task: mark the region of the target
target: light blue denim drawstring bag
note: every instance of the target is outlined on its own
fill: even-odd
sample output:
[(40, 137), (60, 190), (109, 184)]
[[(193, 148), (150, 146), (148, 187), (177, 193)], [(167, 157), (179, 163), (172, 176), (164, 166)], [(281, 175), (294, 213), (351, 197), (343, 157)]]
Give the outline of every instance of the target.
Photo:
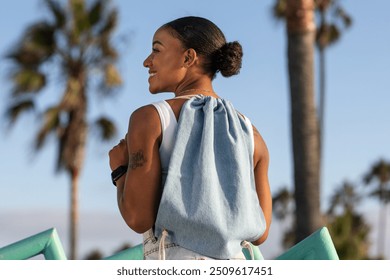
[(185, 248), (213, 258), (228, 259), (237, 255), (242, 249), (240, 245), (242, 241), (252, 241), (257, 239), (264, 233), (266, 226), (265, 219), (257, 197), (253, 171), (253, 133), (248, 122), (234, 108), (229, 101), (206, 96), (197, 96), (189, 100), (183, 105), (178, 122), (176, 141), (171, 155), (168, 172), (165, 182), (154, 230), (155, 236), (160, 237), (164, 231), (168, 233), (166, 237), (169, 241)]

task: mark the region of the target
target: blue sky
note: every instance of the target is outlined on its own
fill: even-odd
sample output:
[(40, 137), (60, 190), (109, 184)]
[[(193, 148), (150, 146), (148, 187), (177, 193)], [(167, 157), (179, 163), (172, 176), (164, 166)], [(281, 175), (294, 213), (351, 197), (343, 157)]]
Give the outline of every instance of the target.
[[(117, 41), (122, 54), (119, 65), (125, 84), (113, 100), (93, 100), (90, 109), (90, 117), (104, 113), (110, 115), (117, 123), (120, 134), (114, 143), (101, 144), (92, 132), (88, 142), (87, 157), (81, 179), (80, 204), (80, 258), (97, 247), (107, 255), (126, 242), (138, 243), (141, 239), (124, 225), (117, 209), (115, 188), (111, 185), (107, 152), (126, 132), (128, 119), (132, 111), (143, 105), (172, 96), (171, 94), (149, 95), (147, 82), (148, 74), (142, 63), (151, 50), (151, 42), (154, 31), (164, 23), (181, 16), (192, 15), (202, 16), (213, 20), (224, 32), (229, 41), (238, 40), (243, 46), (244, 52), (243, 67), (240, 75), (227, 79), (219, 75), (215, 81), (215, 90), (222, 96), (232, 101), (238, 109), (248, 116), (263, 136), (269, 148), (271, 159), (269, 174), (272, 191), (276, 191), (283, 186), (292, 186), (292, 161), (290, 133), (288, 82), (286, 66), (286, 44), (284, 24), (273, 19), (270, 10), (273, 1), (249, 0), (244, 1), (202, 0), (194, 2), (174, 0), (158, 1), (132, 1), (118, 0), (112, 2), (119, 7), (120, 21), (116, 35), (128, 38), (126, 42)], [(351, 1), (343, 0), (343, 4), (354, 20), (352, 27), (346, 31), (340, 42), (327, 50), (327, 91), (322, 190), (322, 203), (324, 208), (333, 190), (345, 180), (360, 184), (363, 175), (375, 161), (382, 157), (390, 161), (390, 113), (390, 74), (390, 21), (388, 17), (390, 2), (384, 0), (362, 1)], [(51, 227), (56, 227), (67, 251), (67, 238), (69, 191), (69, 181), (66, 174), (54, 174), (55, 154), (55, 144), (49, 141), (47, 147), (36, 155), (32, 150), (33, 133), (37, 130), (33, 115), (22, 117), (12, 130), (7, 130), (3, 121), (0, 128), (0, 247)], [(0, 57), (16, 43), (26, 25), (42, 18), (44, 13), (39, 7), (39, 1), (27, 1), (16, 0), (4, 2), (0, 11)], [(267, 259), (281, 252), (277, 245), (280, 226), (275, 223), (271, 230), (271, 236), (262, 249)], [(0, 67), (1, 93), (3, 97), (0, 107), (2, 115), (7, 102), (7, 91), (10, 85), (5, 78), (7, 63), (1, 58)], [(54, 85), (43, 93), (39, 104), (43, 108), (55, 99), (60, 89)], [(375, 226), (377, 206), (373, 203), (365, 203), (364, 210), (371, 223)]]

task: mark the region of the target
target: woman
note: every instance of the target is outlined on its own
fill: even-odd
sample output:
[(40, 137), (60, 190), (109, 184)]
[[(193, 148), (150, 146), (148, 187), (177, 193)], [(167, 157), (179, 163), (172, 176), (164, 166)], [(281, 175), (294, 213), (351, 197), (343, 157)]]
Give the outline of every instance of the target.
[[(144, 233), (144, 255), (146, 259), (152, 259), (167, 253), (167, 258), (176, 259), (212, 259), (225, 258), (232, 259), (244, 257), (235, 245), (215, 254), (195, 251), (202, 243), (216, 251), (220, 250), (208, 244), (207, 235), (199, 241), (196, 237), (188, 237), (194, 246), (169, 241), (169, 235), (174, 241), (183, 227), (175, 231), (165, 230), (163, 224), (158, 231), (156, 222), (169, 219), (165, 214), (163, 207), (160, 203), (163, 197), (164, 202), (167, 195), (163, 196), (163, 189), (167, 187), (166, 180), (177, 185), (177, 181), (169, 177), (170, 156), (175, 145), (175, 133), (181, 134), (177, 123), (182, 112), (183, 105), (192, 102), (214, 102), (215, 106), (224, 106), (224, 102), (213, 89), (212, 82), (218, 72), (227, 77), (238, 74), (241, 67), (242, 49), (238, 42), (227, 43), (222, 31), (209, 20), (197, 17), (183, 17), (168, 23), (159, 28), (154, 35), (151, 54), (145, 59), (144, 65), (149, 71), (149, 89), (152, 94), (164, 92), (174, 92), (175, 98), (142, 107), (133, 112), (130, 118), (127, 135), (109, 153), (113, 181), (117, 188), (118, 205), (122, 216), (130, 228), (139, 233)], [(250, 158), (252, 169), (247, 177), (252, 179), (257, 213), (249, 213), (249, 217), (256, 217), (263, 224), (262, 229), (257, 230), (255, 239), (249, 241), (258, 246), (267, 239), (272, 213), (272, 201), (268, 179), (268, 167), (269, 157), (266, 145), (256, 128), (250, 125), (249, 134), (254, 147)], [(245, 127), (250, 121), (242, 115), (235, 113), (236, 121)], [(222, 210), (222, 215), (231, 210)], [(190, 168), (186, 172), (197, 172)], [(235, 173), (228, 170), (227, 175)], [(197, 222), (190, 221), (190, 226)], [(197, 199), (193, 197), (190, 203)], [(229, 243), (228, 239), (222, 242)], [(229, 238), (229, 234), (223, 238)]]

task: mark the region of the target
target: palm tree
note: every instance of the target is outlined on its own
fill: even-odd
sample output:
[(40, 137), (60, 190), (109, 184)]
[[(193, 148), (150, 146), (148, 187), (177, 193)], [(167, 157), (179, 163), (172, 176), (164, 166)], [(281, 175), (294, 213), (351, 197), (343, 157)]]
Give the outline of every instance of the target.
[(70, 222), (70, 258), (75, 259), (77, 255), (78, 207), (78, 183), (85, 156), (86, 143), (89, 126), (95, 125), (100, 128), (102, 139), (110, 139), (115, 133), (115, 126), (109, 118), (103, 116), (89, 123), (87, 119), (88, 107), (88, 94), (92, 87), (97, 88), (107, 95), (115, 88), (121, 84), (121, 78), (114, 64), (118, 57), (117, 52), (113, 46), (111, 40), (117, 21), (117, 11), (109, 5), (108, 1), (98, 0), (86, 4), (84, 0), (70, 0), (62, 5), (58, 1), (50, 0), (43, 0), (50, 18), (41, 20), (28, 26), (16, 47), (12, 49), (7, 57), (14, 63), (10, 71), (10, 79), (13, 85), (12, 98), (7, 113), (11, 125), (22, 113), (33, 110), (39, 97), (50, 81), (59, 84), (62, 88), (57, 92), (58, 96), (57, 102), (48, 106), (47, 110), (40, 115), (40, 128), (36, 135), (35, 149), (39, 150), (43, 147), (49, 135), (55, 136), (58, 141), (57, 170), (64, 170), (69, 174), (71, 181)]
[(344, 182), (336, 191), (331, 198), (331, 202), (327, 214), (328, 222), (327, 226), (332, 237), (335, 247), (340, 259), (351, 260), (367, 259), (369, 246), (368, 237), (370, 228), (366, 223), (362, 215), (356, 212), (356, 206), (361, 202), (361, 197), (356, 191), (355, 185), (349, 182)]
[(295, 211), (295, 206), (293, 202), (294, 195), (287, 187), (283, 187), (276, 192), (275, 192), (272, 198), (273, 211), (272, 213), (274, 217), (278, 220), (282, 222), (287, 221), (292, 227), (287, 226), (283, 229), (284, 233), (282, 242), (283, 248), (287, 249), (294, 245), (295, 239), (295, 217), (292, 215)]
[(327, 226), (328, 228), (338, 255), (341, 260), (364, 260), (368, 259), (368, 253), (369, 245), (368, 238), (370, 227), (366, 223), (361, 215), (354, 212), (346, 211), (345, 213), (332, 217)]
[[(319, 130), (319, 147), (320, 171), (321, 173), (321, 162), (323, 150), (324, 134), (325, 103), (326, 85), (326, 77), (325, 70), (326, 66), (325, 53), (326, 48), (339, 41), (342, 34), (342, 28), (347, 28), (351, 26), (352, 20), (342, 7), (339, 0), (315, 0), (316, 6), (316, 11), (318, 15), (319, 21), (318, 27), (316, 33), (316, 44), (319, 54), (319, 103), (318, 108)], [(329, 13), (331, 16), (331, 21), (329, 21), (328, 17)]]
[(293, 194), (288, 190), (289, 189), (285, 186), (281, 188), (273, 195), (272, 200), (273, 210), (272, 214), (279, 220), (285, 220), (293, 211), (293, 207), (294, 207), (291, 203), (293, 199)]
[(354, 212), (356, 207), (361, 200), (361, 196), (355, 192), (355, 188), (356, 189), (355, 185), (350, 182), (346, 181), (334, 192), (331, 198), (331, 202), (327, 214), (329, 216), (335, 216), (338, 209), (342, 212)]
[[(278, 19), (286, 20), (288, 40), (288, 55), (290, 86), (291, 112), (294, 164), (294, 178), (297, 209), (297, 216), (302, 217), (297, 220), (297, 241), (301, 240), (322, 223), (321, 219), (319, 198), (321, 175), (321, 164), (324, 128), (325, 92), (325, 48), (337, 41), (341, 35), (339, 24), (340, 18), (346, 27), (350, 26), (351, 19), (342, 8), (338, 0), (276, 0), (273, 9), (274, 16)], [(313, 55), (315, 42), (318, 48), (320, 59), (319, 63), (320, 75), (320, 93), (318, 115), (315, 104)], [(319, 27), (316, 29), (314, 14), (315, 10), (319, 15)], [(327, 15), (331, 11), (334, 16), (332, 22), (328, 24)], [(313, 213), (306, 216), (300, 216), (304, 213)]]
[(381, 159), (373, 165), (368, 173), (364, 177), (364, 183), (369, 186), (373, 187), (373, 190), (370, 195), (374, 197), (377, 197), (382, 205), (381, 210), (379, 214), (378, 227), (378, 257), (384, 257), (384, 251), (386, 244), (386, 238), (387, 216), (387, 207), (390, 200), (390, 162)]
[(296, 208), (296, 242), (300, 241), (312, 233), (323, 224), (320, 208), (319, 161), (319, 154), (318, 121), (316, 113), (314, 87), (314, 52), (316, 29), (314, 18), (314, 9), (315, 5), (314, 0), (278, 0), (274, 8), (274, 12), (275, 16), (285, 18), (287, 29), (287, 44), (288, 66), (290, 89), (291, 121), (294, 163), (294, 192)]

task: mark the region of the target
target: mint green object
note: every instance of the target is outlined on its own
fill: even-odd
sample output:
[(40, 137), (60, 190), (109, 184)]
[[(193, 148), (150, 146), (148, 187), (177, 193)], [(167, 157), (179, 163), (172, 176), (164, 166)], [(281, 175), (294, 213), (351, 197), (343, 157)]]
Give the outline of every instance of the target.
[[(251, 249), (252, 247), (253, 256), (253, 260), (264, 260), (263, 255), (261, 253), (260, 249), (256, 246), (250, 243)], [(248, 250), (244, 248), (242, 251), (244, 254), (247, 260), (251, 260), (251, 256), (249, 251)]]
[(276, 258), (276, 260), (339, 260), (337, 252), (335, 248), (328, 230), (326, 227), (323, 227), (318, 230), (306, 238), (289, 249), (284, 253)]
[(43, 254), (46, 260), (65, 260), (67, 259), (65, 254), (59, 237), (55, 228), (50, 229), (7, 246), (0, 248), (0, 260), (22, 260), (29, 259), (33, 257), (38, 255)]
[[(29, 259), (39, 254), (43, 254), (46, 260), (67, 260), (62, 245), (55, 228), (53, 228), (40, 233), (17, 242), (4, 247), (0, 248), (0, 260), (20, 260)], [(323, 227), (305, 239), (298, 243), (276, 258), (276, 260), (340, 260), (327, 228)], [(103, 260), (143, 260), (143, 244), (139, 244), (131, 248), (127, 249), (108, 257)], [(264, 259), (258, 247), (251, 244), (254, 260), (262, 260)], [(251, 260), (250, 252), (246, 249), (242, 249), (246, 259)]]

